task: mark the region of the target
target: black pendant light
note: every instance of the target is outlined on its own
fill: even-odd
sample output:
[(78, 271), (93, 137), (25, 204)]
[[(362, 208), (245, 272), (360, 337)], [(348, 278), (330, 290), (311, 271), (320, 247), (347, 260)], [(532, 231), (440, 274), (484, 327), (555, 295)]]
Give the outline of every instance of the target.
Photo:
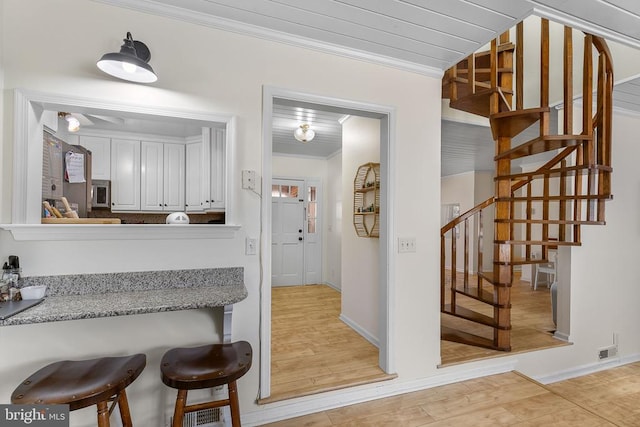
[(147, 63), (150, 59), (150, 52), (146, 45), (142, 42), (133, 40), (130, 32), (127, 32), (126, 38), (119, 52), (109, 53), (105, 54), (97, 63), (98, 68), (108, 74), (121, 79), (141, 83), (151, 83), (156, 81), (157, 77), (151, 66)]

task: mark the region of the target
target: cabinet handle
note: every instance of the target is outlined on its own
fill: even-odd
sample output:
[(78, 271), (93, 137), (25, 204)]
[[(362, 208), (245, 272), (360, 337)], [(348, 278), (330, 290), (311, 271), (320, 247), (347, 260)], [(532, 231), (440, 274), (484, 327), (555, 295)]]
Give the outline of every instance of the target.
[(115, 206), (115, 203), (113, 201), (112, 206)]
[(167, 205), (168, 204), (164, 204), (165, 208)]
[(188, 207), (190, 205), (186, 204), (185, 203), (185, 207)]
[(207, 200), (206, 199), (205, 203), (209, 203), (211, 201)]
[(162, 207), (162, 204), (159, 204), (159, 207)]

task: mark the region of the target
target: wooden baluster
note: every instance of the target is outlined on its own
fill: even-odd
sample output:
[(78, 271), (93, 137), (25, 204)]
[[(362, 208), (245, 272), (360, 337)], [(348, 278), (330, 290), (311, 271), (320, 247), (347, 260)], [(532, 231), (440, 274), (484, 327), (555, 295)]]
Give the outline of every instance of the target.
[(494, 89), (490, 97), (490, 114), (494, 114), (499, 112), (499, 107), (500, 97), (499, 93), (494, 90), (498, 87), (497, 64), (497, 40), (494, 38), (491, 42), (490, 55), (491, 60), (490, 67), (490, 78), (491, 88)]
[(540, 98), (540, 107), (549, 107), (549, 21), (546, 19), (541, 19), (541, 53)]
[(467, 58), (468, 68), (467, 66), (468, 71), (467, 76), (469, 91), (470, 94), (475, 94), (476, 92), (475, 88), (476, 84), (475, 71), (475, 52)]
[[(542, 228), (542, 241), (549, 241), (549, 225), (547, 221), (549, 220), (549, 211), (550, 183), (550, 174), (545, 174), (543, 182), (543, 209), (542, 217), (543, 221)], [(542, 247), (542, 258), (546, 260), (548, 259), (548, 246), (544, 245)]]
[[(573, 125), (573, 49), (572, 28), (564, 26), (564, 51), (563, 76), (564, 88), (563, 95), (564, 109), (563, 114), (564, 128), (563, 132), (566, 136), (574, 134)], [(568, 179), (568, 175), (563, 171), (560, 178), (560, 187), (561, 195), (566, 195), (566, 183)], [(563, 220), (566, 219), (567, 202), (563, 198), (560, 205), (559, 219)], [(559, 224), (559, 234), (558, 236), (560, 241), (566, 241), (566, 226)], [(566, 161), (562, 160), (562, 168), (566, 168)], [(577, 172), (575, 178), (579, 180)]]
[(523, 98), (524, 74), (524, 22), (517, 23), (516, 32), (516, 94), (515, 92), (516, 100), (516, 109), (521, 111), (524, 107)]
[[(567, 199), (566, 201), (567, 191), (566, 185), (567, 181), (567, 173), (564, 171), (560, 173), (559, 184), (560, 195), (561, 197), (559, 211), (559, 221), (566, 221)], [(567, 226), (563, 224), (558, 224), (558, 240), (562, 242), (567, 240), (566, 231)], [(561, 160), (561, 169), (565, 169), (567, 165), (566, 160)]]
[(452, 232), (451, 243), (451, 257), (452, 261), (451, 274), (451, 282), (450, 286), (451, 292), (450, 298), (451, 304), (451, 312), (455, 314), (456, 308), (456, 302), (457, 274), (457, 253), (456, 249), (457, 243), (457, 234), (455, 226), (451, 231)]
[[(593, 95), (592, 91), (593, 85), (593, 38), (589, 33), (585, 37), (584, 51), (583, 80), (583, 134), (594, 137), (593, 116), (592, 104), (593, 102)], [(584, 153), (586, 165), (591, 166), (595, 165), (594, 139), (587, 142), (586, 149)], [(593, 170), (589, 169), (587, 173), (587, 195), (591, 196), (595, 194), (595, 178)], [(595, 217), (594, 203), (594, 199), (587, 199), (586, 204), (586, 219), (591, 222)]]
[[(513, 95), (512, 93), (514, 76), (512, 72), (503, 72), (499, 74), (498, 86), (506, 91), (501, 91), (506, 102), (507, 111), (512, 110), (513, 100)], [(510, 50), (504, 50), (498, 54), (498, 68), (506, 70), (510, 69), (513, 70), (513, 52)], [(508, 31), (501, 34), (500, 39), (500, 44), (504, 44), (509, 43), (509, 33)]]
[(444, 311), (445, 303), (445, 298), (446, 276), (446, 252), (445, 235), (441, 233), (441, 240), (440, 249), (441, 253), (440, 262), (440, 278), (441, 284), (440, 301), (441, 311)]
[[(533, 209), (531, 197), (532, 186), (529, 182), (526, 187), (526, 194), (527, 198), (526, 205), (526, 219), (531, 220), (533, 216)], [(532, 241), (532, 225), (529, 221), (526, 225), (526, 230), (525, 241)], [(526, 254), (525, 259), (531, 259), (531, 245), (526, 245)]]
[(481, 297), (482, 281), (481, 274), (483, 270), (483, 240), (484, 236), (483, 215), (483, 210), (480, 210), (478, 214), (478, 222), (479, 220), (478, 229), (477, 256), (477, 264), (476, 271), (477, 283), (477, 287), (478, 297)]
[(450, 101), (453, 102), (457, 100), (458, 99), (457, 82), (458, 73), (457, 70), (457, 64), (451, 68), (450, 93)]
[(464, 288), (465, 292), (469, 292), (469, 232), (469, 224), (468, 218), (464, 220)]

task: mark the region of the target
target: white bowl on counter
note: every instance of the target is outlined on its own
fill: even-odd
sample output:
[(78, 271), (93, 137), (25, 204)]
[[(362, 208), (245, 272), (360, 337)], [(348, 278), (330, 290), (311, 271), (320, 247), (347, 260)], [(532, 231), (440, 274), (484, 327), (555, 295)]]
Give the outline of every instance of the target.
[(47, 287), (46, 285), (38, 285), (36, 286), (28, 286), (20, 289), (20, 293), (23, 300), (30, 300), (44, 298)]

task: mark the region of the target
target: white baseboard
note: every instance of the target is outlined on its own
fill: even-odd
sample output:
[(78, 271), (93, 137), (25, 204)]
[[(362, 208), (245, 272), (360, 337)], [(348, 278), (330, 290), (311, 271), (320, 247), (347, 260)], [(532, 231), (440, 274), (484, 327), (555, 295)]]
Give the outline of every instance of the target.
[(399, 382), (397, 379), (334, 391), (262, 405), (260, 409), (254, 412), (244, 413), (241, 418), (243, 426), (251, 427), (337, 408), (407, 393), (486, 376), (514, 371), (516, 362), (512, 360), (506, 360), (467, 369), (460, 369), (461, 365), (439, 369), (442, 373), (427, 378), (403, 382)]
[(330, 282), (326, 282), (322, 283), (330, 287), (339, 292), (341, 292), (341, 287), (337, 285)]
[(547, 375), (537, 377), (533, 376), (531, 377), (542, 384), (548, 384), (582, 376), (612, 368), (640, 361), (640, 353), (628, 356), (620, 357), (615, 357), (603, 362), (596, 362), (562, 371), (560, 371)]
[(377, 348), (379, 348), (379, 343), (378, 338), (375, 337), (369, 332), (363, 328), (358, 324), (343, 314), (341, 312), (339, 319), (342, 321)]

